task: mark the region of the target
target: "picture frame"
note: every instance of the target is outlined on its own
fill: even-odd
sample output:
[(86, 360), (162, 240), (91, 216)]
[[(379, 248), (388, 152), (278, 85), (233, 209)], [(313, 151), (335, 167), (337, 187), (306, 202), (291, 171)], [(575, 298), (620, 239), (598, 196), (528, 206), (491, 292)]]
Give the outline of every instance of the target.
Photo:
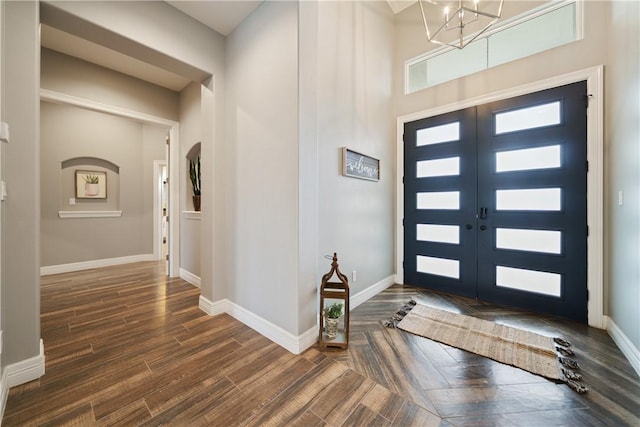
[(79, 170), (75, 170), (75, 190), (77, 199), (107, 199), (107, 173), (103, 171)]
[(342, 165), (342, 172), (344, 176), (356, 178), (373, 181), (380, 181), (380, 160), (349, 149), (346, 147), (342, 147), (342, 156), (343, 160)]

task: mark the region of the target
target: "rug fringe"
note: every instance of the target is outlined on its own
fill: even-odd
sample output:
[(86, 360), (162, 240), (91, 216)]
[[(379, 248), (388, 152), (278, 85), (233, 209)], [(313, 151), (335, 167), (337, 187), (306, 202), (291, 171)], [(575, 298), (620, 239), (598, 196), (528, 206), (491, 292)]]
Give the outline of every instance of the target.
[(565, 383), (576, 392), (581, 394), (588, 391), (587, 387), (577, 382), (582, 380), (582, 375), (574, 371), (580, 368), (577, 362), (573, 359), (566, 357), (569, 352), (572, 356), (574, 351), (561, 347), (555, 347), (559, 354), (558, 356), (558, 360), (561, 365), (560, 369), (565, 379)]
[(558, 337), (556, 337), (552, 339), (555, 343), (561, 345), (559, 346), (567, 347), (571, 347), (571, 343), (569, 341), (563, 340), (565, 339)]
[[(558, 362), (560, 365), (560, 370), (564, 379), (554, 379), (564, 383), (578, 393), (584, 393), (588, 391), (587, 387), (576, 381), (582, 381), (582, 375), (574, 371), (580, 368), (576, 360), (569, 356), (575, 356), (574, 352), (571, 348), (571, 343), (563, 338), (559, 337), (551, 338), (555, 344), (553, 347), (556, 352)], [(416, 300), (411, 299), (393, 314), (389, 320), (383, 322), (385, 327), (393, 329), (398, 327), (399, 322), (403, 320), (406, 316), (417, 304)]]
[(573, 356), (576, 354), (571, 349), (559, 346), (556, 346), (556, 351), (562, 355), (563, 356)]
[(400, 308), (396, 313), (391, 316), (391, 319), (384, 322), (384, 326), (388, 328), (396, 328), (398, 323), (407, 315), (409, 311), (417, 305), (417, 303), (415, 300), (411, 299)]
[(568, 386), (578, 393), (582, 394), (588, 391), (588, 388), (572, 380), (567, 380), (566, 383)]

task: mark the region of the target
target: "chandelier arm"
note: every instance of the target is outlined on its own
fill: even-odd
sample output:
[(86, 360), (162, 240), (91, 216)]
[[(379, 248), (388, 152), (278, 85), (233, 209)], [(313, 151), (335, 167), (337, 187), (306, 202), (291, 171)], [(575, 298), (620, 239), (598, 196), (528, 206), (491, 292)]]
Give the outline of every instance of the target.
[[(417, 0), (420, 6), (422, 18), (428, 41), (435, 44), (448, 46), (461, 49), (475, 40), (489, 29), (501, 17), (504, 0), (499, 1), (497, 15), (483, 10), (477, 10), (477, 4), (473, 9), (463, 4), (463, 0), (458, 0), (458, 9), (450, 15), (446, 10), (444, 22), (432, 35), (427, 22), (426, 14), (423, 3), (438, 5), (438, 2), (434, 0)], [(491, 22), (471, 37), (465, 40), (464, 33), (464, 28), (468, 25), (478, 20), (479, 16), (491, 18)], [(446, 32), (452, 30), (458, 30), (458, 40), (451, 42), (436, 40), (438, 36), (443, 30)], [(465, 22), (464, 16), (466, 10), (468, 16), (473, 16), (473, 18)], [(456, 19), (457, 24), (449, 24)]]

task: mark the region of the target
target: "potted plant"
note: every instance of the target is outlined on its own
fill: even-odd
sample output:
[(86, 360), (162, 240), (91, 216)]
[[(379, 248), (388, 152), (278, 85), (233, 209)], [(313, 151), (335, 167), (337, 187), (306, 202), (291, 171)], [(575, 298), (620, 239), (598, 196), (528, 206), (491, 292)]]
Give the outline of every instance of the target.
[(334, 339), (337, 335), (338, 325), (340, 317), (343, 315), (343, 310), (344, 304), (342, 303), (336, 302), (324, 308), (325, 326), (326, 324), (325, 330), (328, 339)]
[(189, 159), (189, 172), (190, 180), (192, 185), (193, 193), (193, 202), (195, 211), (200, 211), (201, 180), (200, 165), (200, 155), (195, 160)]
[(85, 196), (97, 196), (99, 192), (99, 177), (96, 175), (90, 174), (83, 177), (85, 184)]

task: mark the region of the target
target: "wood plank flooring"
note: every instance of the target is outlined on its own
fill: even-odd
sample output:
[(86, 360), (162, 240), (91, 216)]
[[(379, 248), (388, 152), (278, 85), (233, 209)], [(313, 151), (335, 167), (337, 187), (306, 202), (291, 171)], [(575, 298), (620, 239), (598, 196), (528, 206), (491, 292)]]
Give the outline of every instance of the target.
[[(640, 426), (640, 378), (605, 331), (569, 321), (547, 316), (542, 316), (477, 301), (399, 285), (394, 285), (352, 311), (350, 344), (347, 352), (325, 353), (390, 390), (408, 398), (443, 418), (442, 425), (457, 426)], [(562, 336), (572, 342), (584, 378), (583, 382), (590, 388), (588, 394), (578, 394), (565, 385), (554, 383), (521, 370), (442, 344), (395, 329), (384, 328), (379, 322), (412, 298), (421, 303), (494, 321), (549, 336)]]
[[(3, 425), (87, 425), (332, 426), (394, 425), (399, 426), (640, 426), (640, 379), (605, 332), (575, 323), (398, 285), (391, 287), (352, 311), (349, 350), (311, 348), (301, 355), (293, 355), (227, 315), (209, 317), (198, 309), (199, 290), (179, 279), (166, 279), (161, 262), (135, 264), (43, 277), (41, 289), (42, 335), (45, 344), (46, 374), (39, 380), (11, 389), (3, 421)], [(563, 335), (573, 342), (589, 392), (581, 396), (566, 387), (463, 351), (397, 330), (384, 328), (382, 322), (411, 297), (417, 301), (549, 335)]]
[(4, 426), (121, 425), (253, 426), (312, 425), (439, 425), (440, 418), (409, 399), (389, 390), (362, 374), (312, 348), (301, 355), (293, 355), (226, 314), (209, 317), (198, 308), (199, 290), (180, 279), (169, 279), (164, 276), (162, 263), (138, 263), (129, 265), (43, 277), (41, 287), (41, 333), (45, 344), (46, 374), (38, 380), (11, 389), (2, 422)]

